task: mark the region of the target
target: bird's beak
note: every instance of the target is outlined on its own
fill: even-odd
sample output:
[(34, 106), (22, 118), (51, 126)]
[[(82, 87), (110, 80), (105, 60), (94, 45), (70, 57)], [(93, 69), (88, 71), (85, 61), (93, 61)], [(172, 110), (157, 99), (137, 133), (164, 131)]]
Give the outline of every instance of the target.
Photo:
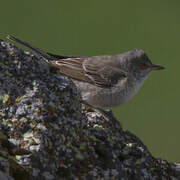
[(151, 67), (152, 70), (161, 70), (165, 69), (165, 67), (158, 65), (156, 65), (152, 64)]

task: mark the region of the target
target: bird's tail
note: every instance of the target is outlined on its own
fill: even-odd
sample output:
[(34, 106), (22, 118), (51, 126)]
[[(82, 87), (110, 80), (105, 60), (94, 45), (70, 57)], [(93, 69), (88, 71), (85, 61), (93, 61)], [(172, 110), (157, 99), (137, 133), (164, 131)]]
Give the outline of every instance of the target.
[(46, 59), (48, 60), (52, 60), (52, 57), (45, 52), (33, 46), (28, 43), (17, 38), (13, 36), (9, 35), (8, 34), (7, 39), (8, 39), (18, 43), (25, 46), (26, 47), (30, 49), (36, 53), (40, 55)]
[(17, 38), (13, 36), (9, 35), (8, 34), (7, 39), (8, 39), (10, 40), (18, 43), (25, 46), (26, 47), (30, 49), (44, 58), (51, 61), (52, 60), (62, 59), (66, 59), (70, 57), (73, 57), (71, 56), (65, 56), (57, 55), (46, 52), (43, 51), (33, 46), (28, 43)]

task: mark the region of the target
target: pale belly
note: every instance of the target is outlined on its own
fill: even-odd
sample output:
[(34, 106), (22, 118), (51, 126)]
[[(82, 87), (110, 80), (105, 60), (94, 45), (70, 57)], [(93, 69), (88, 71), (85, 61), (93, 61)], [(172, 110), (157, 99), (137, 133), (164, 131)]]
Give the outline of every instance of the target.
[(82, 82), (74, 81), (79, 90), (80, 90), (82, 97), (83, 100), (92, 105), (98, 107), (112, 107), (121, 105), (125, 103), (133, 97), (136, 93), (142, 84), (144, 82), (139, 83), (135, 82), (130, 84), (128, 82), (127, 84), (127, 79), (124, 79), (117, 83), (117, 85), (111, 88), (102, 88), (92, 85), (91, 84)]

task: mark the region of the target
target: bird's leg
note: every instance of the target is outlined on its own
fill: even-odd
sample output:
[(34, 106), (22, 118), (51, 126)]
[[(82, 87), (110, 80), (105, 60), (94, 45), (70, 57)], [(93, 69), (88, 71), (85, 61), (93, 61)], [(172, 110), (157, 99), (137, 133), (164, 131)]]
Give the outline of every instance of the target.
[(114, 116), (113, 115), (112, 110), (110, 109), (105, 110), (94, 106), (89, 104), (90, 103), (85, 102), (87, 101), (82, 100), (81, 102), (83, 102), (81, 103), (89, 107), (95, 111), (96, 112), (101, 114), (104, 118), (110, 120), (108, 119), (115, 120)]
[(113, 116), (113, 114), (112, 109), (101, 109), (103, 112), (109, 116)]

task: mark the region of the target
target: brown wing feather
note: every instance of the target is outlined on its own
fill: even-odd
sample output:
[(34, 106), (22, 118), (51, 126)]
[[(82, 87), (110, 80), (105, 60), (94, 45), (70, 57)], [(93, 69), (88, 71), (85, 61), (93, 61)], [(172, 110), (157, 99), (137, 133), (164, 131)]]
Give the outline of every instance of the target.
[(82, 65), (85, 59), (83, 58), (66, 58), (68, 59), (63, 59), (59, 60), (51, 61), (51, 64), (59, 69), (60, 73), (74, 79), (81, 81), (92, 83), (92, 81), (88, 78), (89, 77), (85, 75), (85, 72), (83, 68), (83, 65)]
[(83, 64), (85, 71), (86, 75), (93, 81), (95, 85), (102, 87), (104, 87), (109, 88), (113, 86), (121, 79), (127, 77), (127, 73), (120, 68), (122, 67), (118, 67), (119, 65), (118, 60), (117, 62), (116, 56), (112, 56), (106, 55), (105, 56), (101, 56), (91, 57), (86, 60)]
[(87, 74), (88, 74), (92, 77), (96, 85), (109, 88), (110, 87), (111, 87), (117, 83), (120, 79), (127, 77), (127, 74), (123, 71), (118, 68), (110, 66), (106, 66), (102, 68), (95, 72), (90, 71), (92, 72), (89, 73), (88, 71)]
[(101, 58), (98, 57), (94, 58), (93, 57), (89, 58), (68, 58), (63, 60), (63, 59), (55, 61), (51, 61), (52, 65), (58, 67), (61, 73), (67, 76), (77, 80), (87, 82), (94, 85), (106, 88), (110, 88), (111, 87), (118, 82), (118, 80), (123, 78), (126, 77), (126, 73), (119, 68), (115, 67), (112, 66), (112, 58), (108, 56), (101, 56)]

